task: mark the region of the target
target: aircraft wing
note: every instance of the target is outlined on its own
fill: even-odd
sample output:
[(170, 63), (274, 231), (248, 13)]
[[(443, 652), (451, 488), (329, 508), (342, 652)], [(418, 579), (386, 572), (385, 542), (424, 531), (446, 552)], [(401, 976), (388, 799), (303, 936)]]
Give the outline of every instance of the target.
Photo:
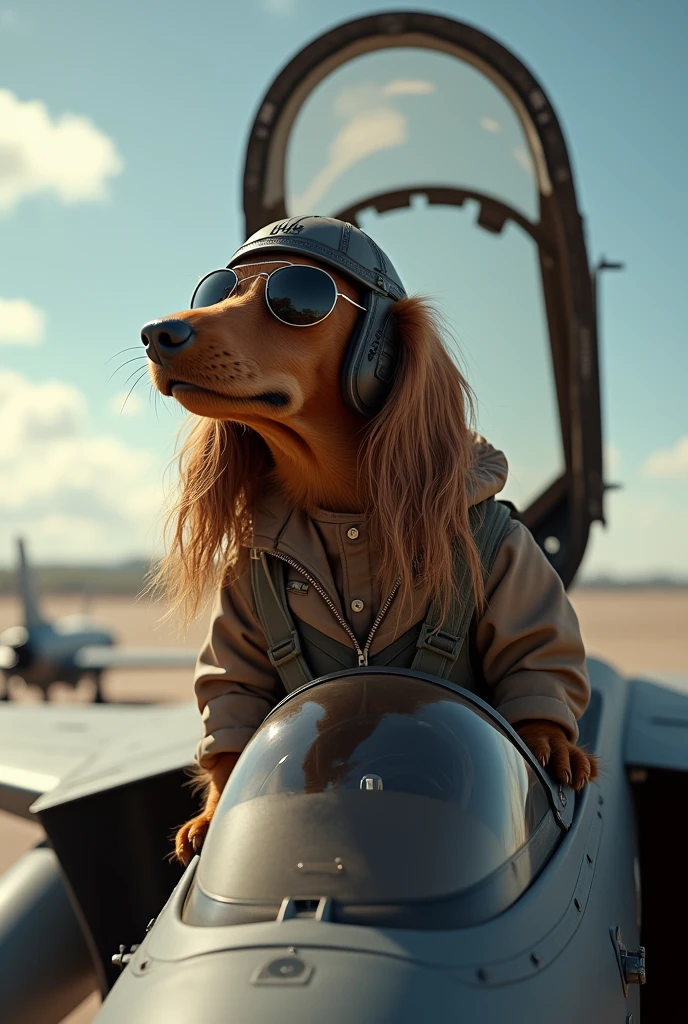
[(169, 770), (191, 762), (199, 730), (198, 712), (194, 703), (179, 705), (136, 706), (130, 707), (107, 705), (19, 705), (5, 704), (0, 706), (0, 809), (30, 819), (30, 806), (39, 797), (49, 798), (79, 781), (79, 788), (106, 786), (130, 773), (145, 774), (150, 764), (150, 771)]
[(192, 667), (197, 663), (198, 651), (194, 649), (172, 648), (100, 646), (85, 646), (77, 652), (74, 659), (77, 666), (84, 670), (94, 670), (120, 668), (147, 668)]

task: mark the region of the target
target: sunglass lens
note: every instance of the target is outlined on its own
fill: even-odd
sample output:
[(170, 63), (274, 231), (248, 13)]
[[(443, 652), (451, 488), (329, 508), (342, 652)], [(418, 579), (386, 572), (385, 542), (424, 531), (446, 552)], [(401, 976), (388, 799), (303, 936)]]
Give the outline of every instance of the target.
[(266, 288), (266, 300), (269, 307), (278, 319), (287, 324), (297, 326), (312, 325), (325, 318), (332, 310), (336, 302), (337, 293), (333, 279), (325, 272), (315, 267), (301, 266), (293, 266), (280, 269), (270, 275)]
[(192, 296), (190, 308), (198, 308), (211, 306), (223, 301), (233, 293), (237, 284), (237, 275), (232, 269), (221, 269), (210, 273), (199, 282)]

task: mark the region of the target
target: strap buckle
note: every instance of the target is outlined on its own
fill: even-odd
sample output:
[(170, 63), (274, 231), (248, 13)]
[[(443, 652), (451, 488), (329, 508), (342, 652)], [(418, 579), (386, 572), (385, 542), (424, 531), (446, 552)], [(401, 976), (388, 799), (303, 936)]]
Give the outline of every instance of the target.
[(453, 662), (457, 660), (463, 645), (463, 641), (445, 630), (441, 629), (435, 631), (424, 622), (416, 645), (418, 649), (426, 649)]
[(285, 640), (279, 642), (267, 650), (268, 657), (272, 665), (279, 670), (280, 666), (302, 655), (299, 638), (297, 632), (293, 630), (289, 637)]

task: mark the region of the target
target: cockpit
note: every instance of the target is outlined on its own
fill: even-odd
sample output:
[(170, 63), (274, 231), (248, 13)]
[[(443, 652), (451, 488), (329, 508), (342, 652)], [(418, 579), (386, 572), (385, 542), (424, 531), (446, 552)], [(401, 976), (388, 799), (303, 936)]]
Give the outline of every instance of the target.
[(291, 916), (325, 914), (329, 920), (378, 926), (440, 929), (466, 927), (489, 919), (509, 907), (538, 875), (563, 836), (550, 787), (494, 712), (470, 695), (447, 684), (407, 670), (375, 669), (344, 674), (306, 687), (282, 703), (264, 722), (241, 757), (228, 783), (207, 838), (183, 916), (187, 924), (214, 925), (276, 919), (289, 907)]

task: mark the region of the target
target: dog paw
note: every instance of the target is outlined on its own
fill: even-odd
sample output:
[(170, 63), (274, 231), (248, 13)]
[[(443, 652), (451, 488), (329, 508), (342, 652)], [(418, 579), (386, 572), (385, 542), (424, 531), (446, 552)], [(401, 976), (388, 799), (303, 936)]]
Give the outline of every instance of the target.
[(175, 852), (177, 860), (186, 866), (201, 849), (213, 815), (203, 812), (182, 826), (177, 832), (175, 840)]
[(586, 752), (568, 739), (563, 728), (551, 722), (528, 722), (517, 725), (516, 731), (540, 763), (556, 781), (570, 786), (577, 791), (597, 777), (599, 772), (598, 762), (594, 755)]

